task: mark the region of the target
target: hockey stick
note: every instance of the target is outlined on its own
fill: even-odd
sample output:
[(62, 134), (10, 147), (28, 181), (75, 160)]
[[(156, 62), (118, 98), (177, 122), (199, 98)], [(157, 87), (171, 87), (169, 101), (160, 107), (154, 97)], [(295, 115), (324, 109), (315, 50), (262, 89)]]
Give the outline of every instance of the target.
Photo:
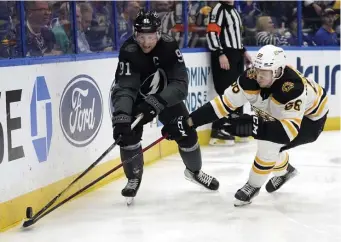
[(130, 158), (122, 162), (118, 165), (101, 176), (78, 191), (68, 197), (44, 213), (31, 219), (24, 222), (23, 227), (28, 227), (32, 225), (44, 217), (64, 204), (83, 192), (109, 175), (120, 168), (125, 164), (129, 163), (130, 162), (134, 159), (141, 155), (143, 155), (143, 153), (151, 148), (166, 138), (163, 136), (158, 139), (149, 145), (147, 147), (143, 148), (141, 153), (136, 154)]
[[(63, 190), (49, 202), (39, 211), (33, 216), (32, 217), (33, 210), (32, 212), (32, 207), (27, 207), (26, 210), (26, 216), (29, 220), (24, 222), (24, 226), (25, 224), (26, 223), (30, 223), (30, 221), (34, 220), (43, 213), (50, 207), (67, 191), (79, 180), (83, 177), (99, 163), (120, 141), (121, 139), (120, 137), (112, 144), (111, 144), (109, 148), (103, 152), (101, 156), (97, 158), (95, 162), (94, 162), (84, 171), (74, 180)], [(142, 114), (137, 116), (136, 120), (132, 123), (131, 128), (133, 129), (139, 122), (143, 117), (143, 115)]]

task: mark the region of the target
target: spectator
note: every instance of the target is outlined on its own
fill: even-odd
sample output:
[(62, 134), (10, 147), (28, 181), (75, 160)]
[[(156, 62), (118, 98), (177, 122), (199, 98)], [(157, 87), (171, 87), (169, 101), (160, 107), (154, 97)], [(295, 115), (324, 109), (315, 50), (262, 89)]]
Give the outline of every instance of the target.
[(92, 5), (88, 2), (83, 2), (85, 3), (80, 3), (80, 7), (82, 18), (81, 16), (81, 21), (82, 29), (84, 32), (88, 31), (91, 25), (91, 24), (93, 17), (93, 10)]
[(337, 33), (335, 32), (333, 28), (335, 19), (335, 14), (336, 14), (334, 10), (330, 8), (326, 8), (322, 13), (322, 25), (315, 35), (314, 40), (317, 45), (322, 46), (338, 46), (339, 42), (337, 37)]
[(272, 45), (278, 46), (286, 44), (285, 39), (283, 36), (281, 36), (280, 32), (275, 29), (273, 22), (270, 16), (262, 16), (258, 18), (256, 26), (257, 30), (256, 39), (256, 45), (261, 46), (267, 45), (271, 44)]
[(15, 23), (14, 25), (12, 17), (16, 14), (14, 13), (15, 9), (14, 8), (12, 12), (11, 9), (10, 4), (14, 2), (0, 2), (0, 58), (6, 58), (19, 57), (20, 55), (20, 49), (19, 51), (20, 43), (20, 30), (17, 34), (15, 27)]
[(256, 23), (257, 17), (259, 17), (261, 14), (258, 4), (256, 1), (246, 1), (243, 6), (241, 10), (244, 26), (245, 27), (251, 29), (256, 27)]
[[(286, 40), (288, 45), (292, 46), (296, 46), (299, 44), (298, 41), (298, 35), (297, 37), (298, 32), (297, 25), (298, 27), (297, 20), (297, 9), (296, 7), (293, 11), (292, 17), (291, 15), (288, 20), (289, 24), (289, 31), (285, 33)], [(312, 46), (316, 44), (313, 41), (313, 37), (312, 35), (308, 33), (302, 32), (302, 45), (305, 46)], [(304, 17), (302, 16), (301, 20), (302, 30), (304, 29)]]
[(188, 46), (189, 48), (200, 47), (205, 47), (207, 46), (206, 35), (206, 28), (208, 24), (209, 20), (209, 13), (211, 12), (212, 8), (208, 6), (206, 1), (190, 1), (189, 4), (189, 14), (188, 23), (189, 27), (188, 40)]
[(307, 0), (303, 2), (303, 7), (302, 11), (304, 16), (305, 16), (305, 20), (306, 26), (312, 30), (312, 32), (316, 32), (320, 25), (320, 18), (322, 11), (322, 6), (323, 2), (321, 1)]
[[(85, 30), (88, 29), (91, 23), (92, 17), (92, 9), (90, 4), (88, 3), (79, 3), (81, 4), (77, 4), (76, 8), (77, 30), (77, 35), (78, 53), (93, 53), (90, 49), (90, 47), (85, 34)], [(90, 17), (91, 15), (91, 19), (90, 21)]]
[(47, 1), (34, 1), (32, 2), (26, 2), (27, 17), (26, 26), (26, 32), (27, 56), (36, 56), (55, 55), (59, 55), (63, 52), (55, 50), (55, 45), (56, 41), (52, 31), (47, 25), (49, 24), (50, 20), (51, 12), (48, 5)]
[(133, 34), (133, 22), (135, 19), (137, 14), (140, 9), (140, 5), (138, 1), (127, 1), (123, 2), (123, 11), (118, 20), (118, 26), (119, 46), (127, 39)]
[(157, 12), (161, 20), (167, 13), (171, 12), (170, 11), (170, 3), (167, 1), (153, 1), (152, 4), (152, 9)]
[(290, 16), (293, 8), (297, 6), (297, 2), (293, 1), (259, 1), (259, 6), (261, 11), (264, 16), (269, 16), (271, 17), (275, 27), (277, 28), (281, 26), (285, 26), (285, 25), (288, 21), (288, 16)]
[[(85, 32), (88, 42), (90, 46), (90, 50), (95, 52), (104, 51), (112, 51), (113, 43), (114, 36), (113, 27), (111, 23), (111, 17), (112, 15), (110, 10), (111, 9), (111, 2), (94, 1), (91, 2), (93, 9), (93, 18), (91, 23), (91, 27)], [(109, 6), (106, 6), (108, 2)]]
[(71, 44), (70, 38), (71, 39), (72, 34), (71, 33), (71, 24), (69, 19), (70, 17), (70, 10), (69, 3), (65, 2), (67, 3), (62, 3), (59, 10), (59, 17), (56, 18), (52, 20), (51, 25), (52, 27), (52, 31), (55, 37), (57, 46), (64, 54), (73, 52), (72, 51)]

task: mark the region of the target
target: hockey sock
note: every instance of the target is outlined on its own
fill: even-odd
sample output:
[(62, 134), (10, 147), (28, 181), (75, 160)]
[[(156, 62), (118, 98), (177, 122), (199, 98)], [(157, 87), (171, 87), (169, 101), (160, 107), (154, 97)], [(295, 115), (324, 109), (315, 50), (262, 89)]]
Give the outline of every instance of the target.
[(198, 142), (193, 146), (188, 148), (180, 147), (179, 145), (179, 152), (182, 159), (185, 165), (190, 171), (195, 172), (201, 170), (202, 165), (202, 161), (200, 147)]
[(286, 174), (287, 173), (287, 169), (289, 162), (289, 156), (287, 152), (283, 151), (284, 152), (281, 152), (279, 156), (279, 160), (277, 161), (275, 166), (272, 171), (275, 176), (282, 176)]
[(256, 156), (252, 167), (250, 172), (249, 177), (248, 183), (252, 186), (259, 188), (260, 187), (264, 184), (276, 163), (277, 162), (263, 160), (259, 158)]
[[(123, 168), (126, 176), (128, 179), (141, 178), (142, 178), (143, 170), (144, 159), (143, 158), (143, 154), (140, 155), (135, 158), (131, 161), (131, 162), (123, 164)], [(120, 148), (120, 152), (121, 158), (122, 161), (130, 159), (132, 157), (137, 154), (142, 153), (142, 148), (140, 143), (137, 144), (123, 147)]]

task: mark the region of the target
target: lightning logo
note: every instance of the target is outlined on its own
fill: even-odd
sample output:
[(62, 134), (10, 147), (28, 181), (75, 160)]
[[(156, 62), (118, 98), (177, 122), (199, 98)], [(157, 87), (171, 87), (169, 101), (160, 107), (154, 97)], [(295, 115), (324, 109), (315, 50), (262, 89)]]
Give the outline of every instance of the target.
[(146, 94), (147, 96), (153, 94), (155, 94), (158, 90), (160, 83), (159, 85), (160, 77), (160, 73), (157, 71), (154, 75), (149, 87), (150, 87), (150, 92), (149, 92)]
[(150, 95), (155, 94), (164, 90), (167, 85), (167, 77), (165, 72), (161, 69), (156, 69), (158, 70), (154, 73), (150, 75), (145, 79), (140, 88), (140, 95), (145, 98), (146, 97)]

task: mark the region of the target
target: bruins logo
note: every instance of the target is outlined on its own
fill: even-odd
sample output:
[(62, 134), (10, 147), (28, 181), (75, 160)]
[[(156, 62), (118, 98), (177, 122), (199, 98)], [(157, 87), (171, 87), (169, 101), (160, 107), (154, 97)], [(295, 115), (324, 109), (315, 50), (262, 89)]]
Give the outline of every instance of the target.
[(255, 81), (257, 77), (256, 76), (256, 70), (253, 68), (249, 68), (251, 69), (247, 70), (247, 78), (251, 79), (255, 79)]
[(282, 87), (282, 91), (284, 92), (288, 92), (292, 89), (294, 88), (294, 83), (288, 81), (284, 83)]

